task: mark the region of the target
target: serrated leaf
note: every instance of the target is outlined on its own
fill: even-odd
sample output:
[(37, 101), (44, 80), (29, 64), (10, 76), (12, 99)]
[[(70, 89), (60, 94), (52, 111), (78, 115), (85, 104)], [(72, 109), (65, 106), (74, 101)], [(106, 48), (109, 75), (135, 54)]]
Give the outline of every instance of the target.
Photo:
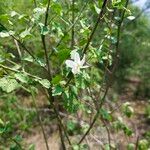
[(47, 79), (41, 79), (43, 80), (38, 80), (39, 83), (44, 87), (48, 89), (49, 89), (51, 84), (50, 83)]
[(0, 88), (4, 91), (8, 93), (12, 92), (14, 90), (19, 87), (19, 86), (18, 82), (14, 79), (12, 79), (4, 77), (5, 78), (1, 78), (0, 81)]

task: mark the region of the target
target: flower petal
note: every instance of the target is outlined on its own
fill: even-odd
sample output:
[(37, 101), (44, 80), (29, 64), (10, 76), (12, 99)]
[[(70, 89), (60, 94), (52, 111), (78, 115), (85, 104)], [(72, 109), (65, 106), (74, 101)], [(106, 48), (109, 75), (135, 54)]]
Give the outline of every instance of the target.
[(80, 68), (76, 66), (77, 67), (72, 68), (72, 73), (75, 74), (79, 74), (80, 72)]
[(71, 53), (71, 59), (75, 60), (74, 59), (75, 53), (77, 53), (77, 50), (72, 50)]
[(76, 63), (80, 63), (80, 57), (78, 53), (79, 52), (73, 51), (71, 54), (71, 59), (73, 59)]
[(90, 66), (84, 65), (86, 66), (82, 66), (81, 68), (88, 68)]
[(77, 65), (76, 64), (74, 61), (70, 60), (66, 60), (66, 62), (65, 62), (67, 66), (68, 67), (73, 68)]

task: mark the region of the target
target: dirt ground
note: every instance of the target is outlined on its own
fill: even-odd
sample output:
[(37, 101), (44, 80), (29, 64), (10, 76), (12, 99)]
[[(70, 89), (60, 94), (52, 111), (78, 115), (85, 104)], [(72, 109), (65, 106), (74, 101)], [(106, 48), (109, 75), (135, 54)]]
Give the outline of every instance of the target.
[[(145, 113), (145, 108), (148, 103), (149, 102), (138, 100), (134, 100), (136, 101), (130, 101), (131, 106), (134, 108), (134, 116), (130, 119), (126, 118), (125, 121), (134, 131), (135, 133), (133, 136), (129, 137), (126, 136), (121, 132), (118, 134), (111, 133), (111, 143), (113, 144), (117, 144), (119, 150), (126, 150), (126, 145), (130, 142), (136, 143), (138, 136), (141, 140), (145, 131), (150, 131), (150, 127), (148, 124), (147, 120), (146, 120), (144, 115)], [(108, 140), (106, 130), (105, 128), (96, 125), (94, 129), (90, 133), (87, 137), (84, 142), (87, 144), (88, 144), (90, 150), (99, 150), (103, 149), (103, 145), (102, 143), (108, 142)], [(43, 137), (43, 135), (40, 127), (35, 127), (30, 134), (29, 134), (25, 136), (25, 142), (28, 144), (34, 144), (35, 146), (35, 150), (46, 150), (45, 143)], [(47, 139), (50, 150), (60, 150), (60, 142), (58, 130), (56, 124), (53, 124), (53, 122), (50, 126), (46, 126), (44, 127), (47, 134)], [(76, 138), (80, 138), (80, 135), (76, 137)]]

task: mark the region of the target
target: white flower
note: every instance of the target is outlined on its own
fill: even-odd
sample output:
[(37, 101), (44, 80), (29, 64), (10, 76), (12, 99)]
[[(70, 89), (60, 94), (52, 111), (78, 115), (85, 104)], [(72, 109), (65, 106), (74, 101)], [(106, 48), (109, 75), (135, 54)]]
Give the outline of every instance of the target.
[(71, 59), (73, 60), (66, 60), (66, 62), (65, 62), (67, 66), (68, 67), (72, 69), (72, 73), (75, 74), (79, 74), (80, 73), (80, 69), (90, 67), (88, 66), (84, 66), (85, 60), (85, 55), (84, 55), (82, 60), (80, 60), (80, 57), (77, 51), (75, 50), (74, 49), (71, 53)]

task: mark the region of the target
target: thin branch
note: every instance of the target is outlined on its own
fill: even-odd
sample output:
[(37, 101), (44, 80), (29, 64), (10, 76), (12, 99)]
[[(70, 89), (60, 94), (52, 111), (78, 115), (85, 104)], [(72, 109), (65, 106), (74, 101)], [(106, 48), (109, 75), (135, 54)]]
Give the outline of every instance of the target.
[(105, 126), (107, 132), (108, 138), (109, 150), (111, 150), (111, 138), (109, 129), (106, 122), (105, 121), (101, 116), (101, 119), (103, 123)]
[[(61, 128), (63, 129), (64, 133), (64, 134), (66, 137), (69, 144), (69, 145), (73, 145), (72, 144), (70, 140), (67, 132), (64, 126), (59, 113), (54, 104), (53, 103), (52, 101), (51, 104), (55, 114), (56, 114), (56, 116)], [(53, 95), (52, 98), (54, 98)], [(50, 95), (49, 94), (49, 96), (50, 96)], [(49, 100), (50, 100), (50, 99), (49, 98)]]
[(12, 138), (9, 139), (11, 140), (18, 146), (20, 150), (24, 150), (23, 149), (21, 145), (16, 139)]
[(139, 137), (138, 135), (136, 142), (135, 150), (138, 150), (139, 141)]
[(22, 57), (22, 54), (19, 46), (17, 40), (14, 39), (15, 44), (18, 52), (18, 54), (21, 60)]
[[(90, 125), (90, 126), (81, 139), (78, 144), (81, 144), (82, 142), (89, 133), (93, 127), (96, 121), (99, 116), (100, 112), (100, 109), (102, 105), (100, 105), (100, 107), (97, 111), (97, 113), (96, 113), (92, 122)], [(107, 87), (103, 97), (102, 100), (103, 101), (104, 101), (108, 91), (109, 87)]]
[(71, 34), (71, 49), (73, 49), (74, 45), (75, 40), (74, 42), (75, 38), (74, 40), (75, 33), (74, 28), (75, 28), (74, 24), (75, 18), (75, 14), (74, 10), (75, 4), (75, 0), (72, 0), (72, 25), (73, 23)]
[(63, 133), (61, 128), (59, 123), (58, 125), (60, 136), (61, 141), (62, 145), (62, 149), (65, 150), (66, 150), (66, 147), (64, 142), (64, 138), (62, 133)]
[[(122, 24), (126, 10), (124, 8), (122, 15), (121, 13), (121, 18), (118, 24), (117, 35), (116, 50), (114, 61), (113, 65), (112, 74), (114, 73), (118, 65), (119, 58), (120, 52), (119, 45), (120, 41), (120, 37), (121, 29)], [(127, 0), (125, 6), (126, 9), (129, 1), (130, 0)]]
[(90, 136), (98, 143), (99, 143), (100, 146), (101, 144), (102, 149), (105, 150), (105, 148), (102, 142), (93, 135), (91, 133)]
[(39, 80), (41, 79), (43, 79), (37, 76), (35, 76), (26, 72), (17, 70), (12, 68), (10, 68), (1, 64), (0, 63), (0, 67), (6, 70), (7, 70), (18, 73), (22, 73), (28, 76)]
[(51, 0), (48, 0), (47, 9), (46, 8), (45, 19), (45, 24), (43, 25), (47, 26), (48, 17), (49, 9), (50, 4)]
[(38, 108), (35, 101), (35, 97), (33, 92), (31, 88), (31, 94), (33, 102), (38, 119), (39, 123), (39, 124), (41, 128), (43, 135), (45, 143), (47, 150), (49, 150), (49, 148), (46, 135), (44, 129), (40, 116), (38, 110)]
[(19, 55), (22, 67), (22, 70), (25, 71), (24, 68), (24, 62), (22, 60), (22, 55), (18, 42), (14, 39), (15, 44), (18, 52), (18, 56)]
[[(50, 82), (52, 80), (51, 69), (50, 63), (48, 55), (48, 51), (46, 46), (45, 35), (41, 35), (42, 42), (45, 54), (45, 57), (47, 64), (49, 77)], [(45, 14), (45, 21), (44, 25), (47, 26), (48, 17), (50, 2), (50, 0), (48, 0), (47, 8)]]

